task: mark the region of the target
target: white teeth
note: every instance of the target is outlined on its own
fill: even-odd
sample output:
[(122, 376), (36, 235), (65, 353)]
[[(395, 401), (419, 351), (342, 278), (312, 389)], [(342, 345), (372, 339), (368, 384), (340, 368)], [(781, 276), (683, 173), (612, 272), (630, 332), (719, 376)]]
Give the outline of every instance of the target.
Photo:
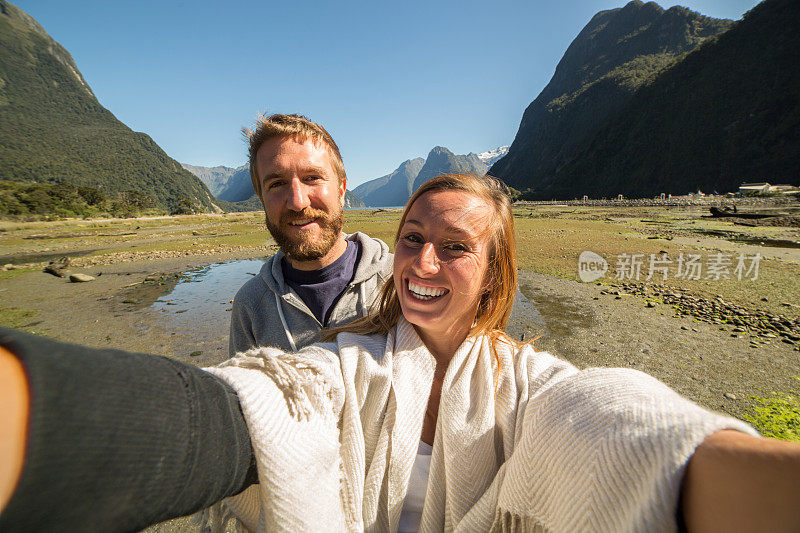
[(297, 220), (290, 222), (290, 225), (297, 226), (301, 226), (309, 223), (313, 220), (311, 219), (305, 219), (301, 220)]
[(441, 288), (425, 287), (414, 283), (409, 280), (408, 286), (411, 293), (416, 297), (422, 300), (428, 300), (445, 294), (448, 290)]

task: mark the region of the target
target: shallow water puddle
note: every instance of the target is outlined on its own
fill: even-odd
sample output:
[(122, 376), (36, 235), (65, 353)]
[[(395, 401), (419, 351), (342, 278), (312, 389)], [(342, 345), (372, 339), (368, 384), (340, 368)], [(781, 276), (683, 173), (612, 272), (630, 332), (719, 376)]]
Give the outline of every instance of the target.
[(518, 341), (529, 341), (538, 336), (542, 336), (547, 335), (548, 331), (546, 321), (535, 304), (520, 290), (518, 289), (516, 294), (513, 308), (506, 329), (506, 333), (512, 338)]
[(532, 303), (540, 310), (548, 329), (542, 335), (549, 335), (555, 338), (567, 338), (591, 327), (594, 323), (594, 316), (578, 300), (566, 297), (542, 297), (536, 294), (536, 288), (524, 283), (520, 291), (527, 296)]
[(223, 334), (227, 334), (230, 317), (231, 301), (240, 287), (260, 271), (264, 261), (260, 259), (232, 261), (207, 265), (186, 271), (177, 277), (177, 281), (167, 280), (152, 284), (143, 284), (130, 292), (128, 297), (140, 308), (148, 307), (152, 310), (161, 313), (164, 319), (171, 321), (170, 325), (192, 328), (213, 328)]
[[(164, 276), (157, 280), (143, 283), (131, 288), (126, 294), (123, 302), (137, 309), (148, 309), (158, 314), (156, 319), (169, 329), (183, 331), (197, 329), (210, 330), (227, 336), (230, 320), (231, 300), (242, 285), (258, 273), (265, 261), (261, 259), (251, 260), (239, 260), (208, 265), (188, 270), (180, 274)], [(508, 334), (518, 340), (526, 340), (546, 332), (545, 320), (532, 302), (518, 291), (507, 329)]]

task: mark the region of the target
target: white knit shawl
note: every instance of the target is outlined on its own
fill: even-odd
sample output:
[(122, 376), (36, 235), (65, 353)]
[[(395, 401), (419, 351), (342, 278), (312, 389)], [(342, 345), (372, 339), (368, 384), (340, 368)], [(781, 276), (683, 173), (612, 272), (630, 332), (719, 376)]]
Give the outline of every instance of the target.
[[(697, 406), (646, 374), (628, 369), (577, 369), (570, 364), (526, 346), (518, 350), (499, 344), (499, 369), (485, 336), (466, 339), (449, 363), (443, 386), (420, 531), (674, 531), (681, 478), (689, 457), (706, 436), (722, 428), (755, 433), (748, 425)], [(252, 349), (209, 371), (222, 378), (237, 390), (249, 428), (257, 462), (260, 483), (224, 503), (248, 529), (262, 531), (396, 531), (420, 436), (436, 363), (412, 326), (403, 319), (387, 337), (340, 334), (334, 343), (311, 346), (294, 355), (271, 348)]]

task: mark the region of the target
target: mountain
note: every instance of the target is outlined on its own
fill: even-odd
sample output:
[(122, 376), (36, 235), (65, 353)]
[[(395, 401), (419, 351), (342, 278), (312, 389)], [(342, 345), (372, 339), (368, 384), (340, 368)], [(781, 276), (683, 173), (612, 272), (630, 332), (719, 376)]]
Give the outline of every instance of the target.
[(101, 106), (68, 52), (51, 37), (32, 17), (8, 2), (0, 0), (0, 179), (24, 183), (63, 183), (86, 190), (92, 189), (103, 197), (120, 198), (135, 193), (144, 204), (172, 211), (188, 208), (205, 211), (217, 210), (210, 193), (202, 182), (172, 159), (146, 134), (132, 131)]
[(484, 161), (489, 161), (504, 154), (507, 147), (501, 147), (479, 154), (456, 155), (446, 148), (437, 145), (431, 150), (426, 159), (418, 158), (405, 161), (396, 170), (389, 174), (369, 181), (355, 188), (353, 192), (363, 199), (366, 205), (372, 207), (388, 207), (405, 205), (415, 190), (423, 183), (436, 176), (447, 173), (463, 172), (481, 174), (485, 174), (488, 168)]
[(249, 168), (247, 164), (236, 168), (223, 166), (209, 167), (198, 166), (182, 163), (182, 167), (198, 177), (208, 188), (212, 195), (218, 198), (218, 193), (222, 191), (227, 185), (229, 179), (238, 171)]
[(463, 172), (468, 173), (485, 174), (489, 168), (473, 153), (466, 155), (456, 155), (446, 148), (438, 146), (433, 148), (426, 159), (425, 164), (415, 179), (413, 186), (413, 190), (417, 189), (428, 180), (436, 176), (447, 173)]
[(509, 149), (509, 145), (505, 145), (485, 152), (475, 154), (487, 167), (491, 167), (494, 163), (503, 157), (507, 154)]
[(360, 197), (349, 190), (345, 190), (345, 199), (344, 208), (362, 208), (367, 207), (363, 201)]
[(246, 200), (255, 195), (249, 170), (249, 163), (234, 169), (229, 167), (222, 166), (212, 167), (200, 167), (184, 164), (183, 167), (190, 171), (207, 185), (217, 199), (232, 203), (241, 202)]
[(393, 172), (385, 176), (375, 179), (356, 187), (353, 191), (366, 205), (376, 207), (398, 206), (404, 205), (412, 193), (414, 181), (425, 163), (425, 159), (415, 158), (404, 162)]
[(645, 3), (635, 0), (620, 8), (600, 12), (594, 16), (569, 46), (559, 63), (550, 82), (524, 112), (517, 134), (506, 155), (492, 166), (489, 172), (513, 187), (522, 190), (530, 189), (533, 194), (547, 195), (557, 170), (575, 156), (576, 147), (595, 134), (600, 126), (629, 100), (637, 90), (681, 57), (708, 39), (718, 35), (730, 27), (732, 21), (707, 17), (679, 6), (665, 10), (653, 2)]
[(727, 192), (736, 191), (742, 182), (768, 182), (800, 185), (800, 87), (800, 4), (795, 0), (768, 0), (756, 6), (728, 31), (697, 49), (641, 89), (596, 131), (556, 173), (548, 197), (572, 198), (580, 195), (644, 197), (665, 193), (680, 194), (695, 190)]
[(248, 164), (238, 168), (228, 179), (224, 185), (215, 196), (218, 198), (231, 202), (236, 202), (244, 200), (252, 196), (254, 192)]

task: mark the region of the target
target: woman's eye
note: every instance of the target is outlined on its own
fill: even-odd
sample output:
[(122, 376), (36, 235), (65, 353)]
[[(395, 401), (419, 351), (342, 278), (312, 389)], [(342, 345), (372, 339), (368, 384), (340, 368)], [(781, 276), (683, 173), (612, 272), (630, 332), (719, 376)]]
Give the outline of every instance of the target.
[(418, 244), (422, 242), (422, 239), (420, 235), (414, 233), (410, 233), (402, 236), (401, 239), (405, 242), (409, 244)]
[(445, 246), (445, 249), (452, 253), (462, 253), (467, 251), (468, 250), (466, 246), (464, 244), (460, 243), (450, 243)]

